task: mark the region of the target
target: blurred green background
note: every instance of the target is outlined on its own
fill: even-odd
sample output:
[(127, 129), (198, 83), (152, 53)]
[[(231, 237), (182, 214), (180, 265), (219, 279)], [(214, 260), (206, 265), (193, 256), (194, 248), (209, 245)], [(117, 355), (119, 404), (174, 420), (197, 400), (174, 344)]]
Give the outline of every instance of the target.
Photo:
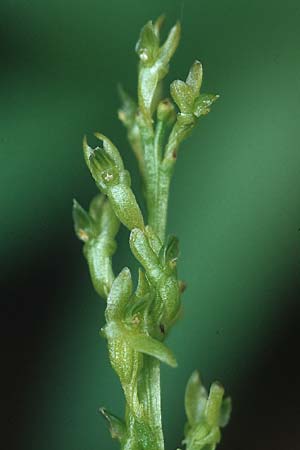
[[(170, 199), (169, 231), (179, 236), (181, 245), (180, 275), (189, 284), (184, 299), (184, 317), (169, 337), (169, 345), (177, 355), (179, 369), (162, 368), (163, 414), (168, 449), (179, 447), (184, 423), (183, 397), (186, 380), (193, 369), (199, 368), (206, 384), (219, 378), (234, 398), (233, 418), (220, 449), (275, 449), (296, 450), (299, 446), (300, 397), (298, 388), (299, 330), (299, 284), (300, 168), (299, 134), (300, 72), (300, 5), (298, 1), (244, 0), (179, 1), (81, 0), (74, 1), (2, 0), (0, 4), (0, 41), (1, 63), (0, 81), (1, 271), (3, 286), (1, 330), (3, 346), (4, 399), (2, 408), (7, 424), (1, 438), (5, 449), (40, 450), (111, 450), (119, 447), (111, 439), (97, 410), (102, 405), (122, 415), (123, 401), (117, 378), (109, 366), (105, 343), (97, 334), (103, 323), (104, 305), (93, 292), (79, 242), (74, 237), (71, 215), (72, 198), (76, 197), (85, 207), (96, 190), (82, 158), (81, 143), (83, 134), (98, 130), (110, 137), (118, 146), (133, 176), (135, 190), (139, 189), (136, 166), (116, 113), (119, 104), (116, 87), (120, 81), (130, 92), (135, 93), (137, 59), (133, 49), (141, 26), (163, 12), (168, 16), (167, 28), (179, 17), (183, 28), (181, 44), (173, 61), (168, 79), (184, 78), (193, 59), (200, 59), (204, 66), (204, 91), (220, 93), (221, 98), (180, 151)], [(121, 230), (116, 267), (121, 268), (128, 263), (127, 232)]]

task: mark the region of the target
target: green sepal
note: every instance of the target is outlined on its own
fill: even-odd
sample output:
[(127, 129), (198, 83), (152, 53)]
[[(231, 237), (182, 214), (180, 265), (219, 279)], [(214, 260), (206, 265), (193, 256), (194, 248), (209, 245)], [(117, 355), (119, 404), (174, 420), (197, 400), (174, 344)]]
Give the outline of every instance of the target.
[(144, 25), (141, 31), (140, 36), (135, 49), (140, 59), (142, 64), (148, 65), (152, 65), (155, 61), (158, 53), (159, 47), (159, 39), (156, 30), (151, 20)]
[(107, 306), (105, 314), (107, 322), (114, 321), (122, 320), (124, 316), (124, 311), (130, 300), (132, 293), (132, 280), (130, 271), (126, 266), (119, 274), (115, 279), (112, 285), (107, 301)]
[(77, 236), (81, 241), (86, 242), (95, 237), (95, 224), (93, 220), (87, 212), (81, 206), (74, 198), (73, 203), (73, 207), (72, 212), (75, 232)]
[(100, 140), (103, 144), (103, 148), (105, 152), (111, 159), (118, 168), (119, 170), (123, 170), (124, 168), (123, 162), (120, 154), (118, 150), (111, 140), (101, 133), (97, 132), (94, 133), (94, 134), (96, 138)]
[(204, 386), (202, 385), (199, 373), (198, 371), (194, 371), (189, 379), (186, 387), (185, 396), (185, 409), (188, 420), (189, 425), (193, 426), (201, 421), (205, 410), (207, 398), (207, 392)]
[(219, 425), (220, 427), (224, 427), (229, 423), (232, 409), (232, 402), (230, 397), (225, 397), (227, 398), (223, 399), (220, 411), (219, 420)]
[(104, 408), (103, 407), (99, 409), (101, 413), (104, 417), (108, 423), (109, 429), (111, 436), (113, 439), (117, 439), (121, 442), (124, 438), (126, 434), (126, 426), (123, 420), (114, 415)]
[(160, 49), (158, 59), (159, 57), (160, 64), (163, 65), (167, 66), (167, 65), (171, 59), (175, 52), (178, 46), (180, 39), (181, 31), (181, 27), (179, 22), (176, 22), (176, 23), (170, 30), (166, 40)]
[(210, 109), (212, 105), (219, 97), (219, 95), (213, 94), (201, 94), (195, 101), (193, 113), (198, 118), (202, 115), (207, 115), (210, 111)]
[(203, 70), (202, 65), (199, 60), (195, 60), (191, 67), (188, 75), (186, 79), (186, 84), (191, 87), (192, 90), (195, 96), (198, 96), (200, 91), (201, 86), (203, 77)]
[(181, 80), (176, 80), (171, 83), (170, 88), (171, 95), (173, 99), (177, 105), (179, 109), (182, 114), (194, 114), (194, 106), (195, 102), (199, 95), (203, 77), (202, 66), (200, 62), (196, 60), (191, 67), (188, 75), (185, 82)]
[(214, 382), (211, 386), (208, 397), (205, 410), (205, 418), (208, 425), (213, 426), (218, 426), (220, 413), (224, 392), (224, 388), (218, 382)]
[(93, 148), (89, 146), (86, 135), (84, 135), (82, 145), (84, 157), (87, 166), (90, 170), (90, 161), (89, 159), (91, 155), (93, 152)]
[(174, 101), (177, 105), (180, 111), (185, 114), (189, 114), (193, 113), (193, 107), (195, 99), (195, 94), (192, 88), (183, 81), (181, 80), (176, 80), (171, 83), (170, 88), (170, 92), (172, 97)]
[(155, 32), (158, 37), (160, 36), (160, 32), (164, 24), (166, 18), (164, 14), (163, 14), (159, 16), (154, 23), (154, 28)]

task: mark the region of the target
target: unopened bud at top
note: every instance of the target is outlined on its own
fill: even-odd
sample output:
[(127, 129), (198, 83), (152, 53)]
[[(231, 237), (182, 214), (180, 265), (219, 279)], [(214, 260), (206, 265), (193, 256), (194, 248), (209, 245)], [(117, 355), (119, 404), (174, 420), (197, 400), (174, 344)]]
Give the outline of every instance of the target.
[(175, 122), (176, 118), (176, 114), (174, 104), (168, 99), (164, 99), (158, 104), (157, 113), (157, 119), (167, 124), (167, 125), (171, 125)]

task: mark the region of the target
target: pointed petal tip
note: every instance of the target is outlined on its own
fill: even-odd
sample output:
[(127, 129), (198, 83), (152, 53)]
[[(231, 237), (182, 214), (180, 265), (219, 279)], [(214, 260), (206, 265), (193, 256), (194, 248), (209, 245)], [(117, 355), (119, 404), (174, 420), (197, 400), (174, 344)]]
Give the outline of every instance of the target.
[(94, 134), (93, 135), (98, 139), (102, 141), (103, 141), (104, 135), (101, 133), (97, 131), (96, 131), (92, 133)]

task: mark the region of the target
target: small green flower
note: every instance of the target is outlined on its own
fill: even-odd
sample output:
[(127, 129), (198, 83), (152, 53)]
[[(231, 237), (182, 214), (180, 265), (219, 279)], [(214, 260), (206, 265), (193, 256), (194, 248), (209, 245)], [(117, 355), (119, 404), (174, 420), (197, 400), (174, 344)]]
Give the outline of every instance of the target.
[(221, 439), (220, 427), (225, 427), (229, 420), (231, 412), (231, 401), (229, 397), (223, 399), (224, 393), (223, 387), (217, 382), (213, 383), (210, 389), (209, 396), (203, 386), (200, 379), (199, 373), (196, 370), (191, 376), (187, 384), (185, 395), (185, 408), (188, 421), (185, 427), (185, 437), (184, 442), (186, 445), (187, 450), (214, 450)]
[(202, 86), (203, 71), (201, 63), (196, 60), (193, 64), (189, 72), (186, 81), (176, 80), (170, 86), (171, 95), (178, 107), (181, 114), (190, 114), (196, 116), (197, 118), (208, 113), (212, 104), (219, 98), (219, 95), (211, 94), (200, 94), (201, 84)]
[(79, 239), (85, 243), (83, 250), (89, 266), (92, 282), (95, 289), (102, 298), (107, 298), (113, 282), (114, 276), (112, 266), (112, 257), (116, 250), (116, 246), (115, 237), (119, 229), (120, 223), (113, 210), (110, 203), (104, 195), (100, 194), (95, 196), (90, 205), (89, 212), (85, 211), (75, 199), (73, 205), (73, 216), (75, 231)]
[(93, 149), (88, 145), (85, 138), (83, 146), (86, 162), (97, 185), (102, 192), (107, 195), (111, 203), (113, 209), (116, 215), (123, 224), (130, 230), (135, 227), (143, 229), (144, 225), (142, 214), (135, 197), (130, 187), (131, 182), (129, 173), (124, 168), (123, 162), (119, 152), (109, 139), (99, 133), (95, 133), (96, 137), (103, 141), (103, 147), (97, 147)]
[(165, 77), (168, 72), (169, 66), (169, 62), (173, 55), (179, 43), (180, 35), (180, 24), (176, 23), (171, 29), (166, 40), (162, 46), (160, 46), (159, 37), (159, 33), (162, 23), (161, 19), (154, 24), (150, 21), (143, 27), (138, 41), (136, 47), (136, 51), (140, 59), (139, 76), (139, 89), (138, 87), (139, 102), (142, 112), (149, 122), (151, 120), (153, 103), (159, 82)]

